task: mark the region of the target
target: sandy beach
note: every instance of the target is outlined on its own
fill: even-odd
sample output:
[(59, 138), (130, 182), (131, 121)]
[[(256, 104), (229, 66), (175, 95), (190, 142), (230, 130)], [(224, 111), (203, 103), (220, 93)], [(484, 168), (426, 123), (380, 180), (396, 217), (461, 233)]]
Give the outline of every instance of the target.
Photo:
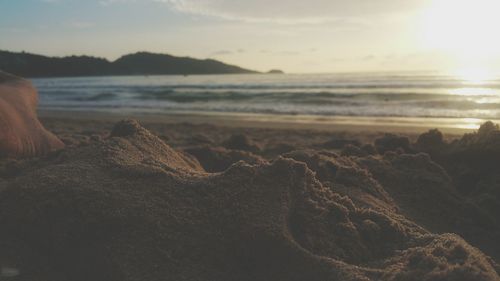
[(4, 276), (11, 274), (15, 280), (190, 280), (499, 280), (499, 244), (500, 231), (496, 160), (500, 153), (500, 131), (491, 123), (484, 124), (479, 131), (445, 128), (446, 134), (420, 127), (346, 125), (269, 122), (194, 116), (135, 116), (139, 121), (120, 121), (125, 116), (87, 113), (40, 112), (41, 122), (67, 145), (65, 149), (41, 158), (22, 160), (2, 160), (0, 166), (0, 220), (3, 226), (0, 262)]
[(125, 0), (21, 0), (0, 2), (0, 281), (500, 281), (500, 40), (498, 36), (500, 1), (406, 0), (365, 1), (315, 0), (151, 0), (147, 1)]

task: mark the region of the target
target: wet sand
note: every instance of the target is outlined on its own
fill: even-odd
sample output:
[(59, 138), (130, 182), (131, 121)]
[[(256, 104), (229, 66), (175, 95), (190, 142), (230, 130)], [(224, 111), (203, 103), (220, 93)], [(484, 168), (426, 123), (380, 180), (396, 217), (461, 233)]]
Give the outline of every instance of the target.
[(445, 134), (458, 135), (477, 130), (482, 123), (490, 121), (500, 124), (500, 120), (485, 120), (472, 118), (410, 118), (388, 117), (366, 117), (334, 116), (330, 117), (306, 115), (286, 115), (262, 114), (199, 112), (171, 112), (163, 114), (145, 114), (141, 113), (133, 114), (128, 113), (110, 112), (61, 111), (39, 110), (40, 117), (57, 119), (117, 121), (126, 118), (131, 118), (150, 123), (180, 123), (203, 124), (220, 125), (228, 127), (249, 127), (283, 129), (301, 129), (321, 131), (352, 132), (388, 132), (414, 134), (424, 132), (429, 129), (439, 128)]

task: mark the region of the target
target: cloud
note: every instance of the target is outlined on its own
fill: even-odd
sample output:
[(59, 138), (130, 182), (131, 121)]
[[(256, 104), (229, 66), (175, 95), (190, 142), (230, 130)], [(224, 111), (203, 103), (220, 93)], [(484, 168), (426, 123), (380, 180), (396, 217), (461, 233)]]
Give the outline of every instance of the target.
[(295, 56), (300, 54), (300, 52), (298, 51), (282, 51), (277, 54), (288, 56)]
[(211, 56), (217, 56), (230, 55), (234, 54), (234, 52), (227, 50), (218, 50), (220, 51), (216, 51), (212, 53), (211, 52)]
[[(173, 10), (185, 14), (216, 18), (224, 20), (257, 23), (298, 24), (311, 24), (334, 23), (340, 25), (350, 24), (361, 25), (368, 25), (378, 16), (398, 15), (413, 11), (417, 7), (421, 7), (431, 0), (316, 0), (212, 0), (97, 0), (100, 4), (105, 6), (119, 3), (144, 2), (155, 2), (164, 3)], [(44, 1), (62, 1), (60, 0), (40, 0)]]
[(363, 61), (369, 61), (373, 60), (377, 58), (375, 55), (368, 55), (361, 58)]
[(223, 56), (228, 55), (241, 54), (246, 52), (246, 50), (240, 48), (233, 51), (229, 50), (219, 50), (211, 53), (210, 56)]
[(214, 17), (229, 20), (233, 20), (251, 22), (269, 22), (287, 24), (295, 24), (304, 23), (317, 24), (329, 22), (363, 23), (368, 15), (372, 16), (393, 14), (408, 11), (422, 4), (425, 0), (351, 0), (347, 1), (343, 0), (275, 0), (271, 1), (267, 0), (153, 0), (153, 1), (166, 3), (179, 12), (196, 15)]

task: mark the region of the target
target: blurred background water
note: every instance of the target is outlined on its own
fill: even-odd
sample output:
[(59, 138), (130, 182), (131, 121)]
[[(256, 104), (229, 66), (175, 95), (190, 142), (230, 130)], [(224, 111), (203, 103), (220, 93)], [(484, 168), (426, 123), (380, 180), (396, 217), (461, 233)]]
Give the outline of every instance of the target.
[(367, 73), (345, 74), (295, 74), (273, 75), (266, 74), (236, 75), (151, 76), (93, 77), (32, 79), (40, 94), (40, 108), (45, 110), (96, 111), (128, 113), (212, 112), (231, 113), (255, 113), (289, 115), (389, 117), (428, 117), (500, 119), (500, 77), (485, 79), (470, 79), (455, 76), (420, 72), (421, 73)]

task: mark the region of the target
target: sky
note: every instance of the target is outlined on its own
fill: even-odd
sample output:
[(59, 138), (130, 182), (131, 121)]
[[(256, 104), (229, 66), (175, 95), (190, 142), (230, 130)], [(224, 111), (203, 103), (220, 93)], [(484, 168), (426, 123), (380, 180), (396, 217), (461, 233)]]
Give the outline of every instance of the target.
[(259, 71), (274, 69), (300, 73), (415, 70), (458, 71), (477, 73), (500, 70), (500, 40), (496, 30), (500, 22), (495, 13), (500, 10), (500, 1), (496, 0), (263, 0), (0, 0), (0, 50), (23, 51), (52, 56), (79, 55), (92, 55), (113, 60), (124, 54), (145, 51), (200, 58), (211, 58)]

